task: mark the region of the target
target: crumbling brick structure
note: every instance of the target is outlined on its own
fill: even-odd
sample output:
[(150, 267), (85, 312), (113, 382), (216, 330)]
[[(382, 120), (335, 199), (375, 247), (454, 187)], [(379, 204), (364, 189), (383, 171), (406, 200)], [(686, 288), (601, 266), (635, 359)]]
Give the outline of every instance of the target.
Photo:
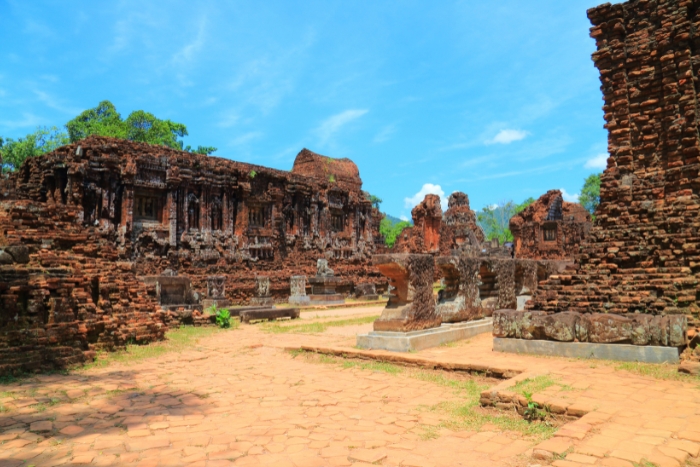
[[(443, 322), (453, 322), (468, 321), (490, 316), (498, 308), (513, 308), (522, 309), (537, 288), (539, 282), (550, 276), (564, 271), (573, 264), (572, 257), (558, 250), (556, 254), (537, 256), (533, 253), (528, 259), (513, 259), (508, 248), (486, 242), (484, 232), (478, 224), (475, 212), (470, 209), (468, 195), (456, 191), (449, 197), (448, 208), (443, 217), (440, 207), (440, 197), (430, 194), (412, 211), (414, 226), (403, 231), (392, 252), (419, 254), (432, 254), (435, 258), (433, 279), (444, 278), (445, 287), (438, 296), (437, 311)], [(555, 203), (557, 193), (561, 201), (561, 192), (553, 191), (544, 196), (539, 202), (548, 206)], [(566, 214), (590, 220), (590, 216), (581, 215), (576, 208), (566, 203)], [(559, 214), (556, 226), (563, 224), (561, 213), (563, 205), (560, 201), (553, 213)], [(570, 232), (569, 224), (580, 225), (569, 220), (565, 232)], [(574, 249), (572, 244), (563, 242), (570, 249)]]
[(449, 196), (448, 209), (443, 215), (439, 196), (430, 194), (426, 195), (425, 199), (412, 210), (412, 215), (414, 226), (405, 229), (398, 238), (392, 252), (450, 255), (453, 250), (458, 249), (478, 254), (481, 250), (485, 237), (483, 231), (477, 223), (475, 212), (470, 208), (468, 195), (460, 192), (456, 192)]
[(564, 201), (560, 190), (550, 190), (523, 211), (510, 219), (509, 226), (514, 238), (515, 257), (525, 259), (572, 259), (578, 252), (579, 246), (588, 234), (592, 225), (590, 214), (579, 204)]
[[(145, 277), (176, 273), (192, 281), (193, 294), (203, 295), (212, 276), (224, 277), (225, 298), (234, 303), (247, 303), (255, 292), (255, 275), (270, 276), (271, 293), (279, 302), (287, 300), (291, 275), (315, 274), (317, 258), (329, 259), (339, 278), (339, 287), (348, 293), (354, 282), (386, 282), (369, 261), (380, 238), (378, 231), (380, 215), (362, 191), (358, 168), (348, 159), (331, 159), (304, 149), (298, 156), (291, 173), (152, 145), (100, 137), (92, 137), (28, 160), (0, 186), (0, 372), (64, 365), (86, 359), (98, 349), (119, 347), (130, 341), (146, 342), (162, 337), (168, 323), (178, 322), (178, 304), (193, 311), (190, 303), (167, 303), (176, 310), (164, 312), (159, 305), (164, 285), (177, 288), (179, 277), (145, 281)], [(27, 247), (21, 255), (15, 247)], [(167, 292), (170, 298), (183, 294)]]
[(190, 276), (196, 290), (206, 291), (206, 276), (225, 275), (227, 296), (233, 303), (246, 303), (255, 294), (255, 274), (270, 276), (272, 296), (278, 301), (285, 301), (289, 293), (289, 277), (300, 274), (313, 275), (317, 258), (329, 258), (346, 288), (350, 288), (355, 281), (382, 280), (378, 272), (370, 266), (369, 259), (375, 251), (380, 215), (362, 191), (358, 169), (352, 161), (321, 156), (305, 149), (299, 153), (292, 171), (288, 172), (140, 143), (91, 136), (78, 143), (63, 147), (48, 155), (29, 160), (15, 177), (15, 196), (53, 205), (71, 205), (77, 208), (80, 223), (111, 232), (120, 257), (133, 261), (138, 275), (157, 275), (168, 269)]
[(700, 223), (698, 215), (700, 208), (700, 136), (698, 132), (698, 68), (700, 61), (698, 27), (700, 20), (700, 1), (659, 0), (655, 1), (635, 0), (620, 4), (605, 4), (587, 11), (592, 24), (591, 35), (598, 45), (592, 59), (600, 72), (610, 156), (601, 180), (601, 202), (596, 214), (596, 222), (582, 248), (580, 273), (553, 276), (538, 291), (530, 307), (538, 310), (559, 311), (655, 314), (659, 315), (686, 314), (692, 324), (698, 324), (700, 289)]
[(135, 276), (133, 262), (121, 259), (112, 235), (98, 226), (84, 226), (80, 221), (81, 208), (69, 205), (55, 206), (29, 200), (5, 201), (0, 202), (0, 374), (68, 366), (92, 358), (97, 350), (111, 350), (122, 347), (128, 342), (146, 342), (161, 339), (166, 329), (167, 317), (157, 304), (153, 293)]

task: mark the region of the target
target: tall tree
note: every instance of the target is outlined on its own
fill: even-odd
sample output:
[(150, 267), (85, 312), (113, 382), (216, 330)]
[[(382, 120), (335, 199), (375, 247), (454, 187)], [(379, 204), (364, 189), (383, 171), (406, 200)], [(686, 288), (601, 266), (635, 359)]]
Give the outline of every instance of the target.
[(389, 248), (393, 247), (402, 231), (406, 228), (411, 226), (409, 222), (403, 221), (396, 223), (385, 217), (380, 223), (380, 233), (385, 239), (385, 243)]
[(600, 194), (601, 174), (592, 174), (584, 180), (584, 182), (579, 199), (579, 203), (593, 215), (600, 202)]
[(517, 210), (518, 206), (512, 201), (501, 201), (498, 205), (485, 207), (477, 215), (477, 219), (485, 232), (487, 240), (498, 239), (500, 244), (514, 240), (509, 228), (509, 224), (510, 218), (517, 214)]
[(369, 194), (369, 200), (374, 208), (379, 209), (380, 206), (383, 201), (382, 199), (374, 195)]
[(74, 142), (92, 135), (112, 137), (160, 145), (201, 154), (212, 154), (218, 148), (207, 146), (199, 146), (193, 151), (190, 145), (185, 147), (181, 138), (188, 135), (187, 127), (183, 124), (157, 118), (154, 114), (141, 110), (134, 111), (124, 120), (110, 101), (101, 101), (96, 108), (86, 110), (66, 124), (70, 137), (70, 141)]
[(2, 172), (13, 171), (19, 168), (24, 161), (28, 158), (50, 152), (61, 146), (68, 144), (69, 140), (68, 135), (56, 127), (37, 127), (36, 131), (27, 135), (26, 137), (15, 140), (11, 138), (4, 140), (0, 137), (0, 156)]
[(71, 142), (75, 142), (92, 135), (96, 135), (116, 138), (127, 139), (127, 130), (121, 117), (112, 103), (108, 101), (101, 101), (96, 108), (86, 110), (66, 124)]
[(515, 214), (517, 214), (523, 211), (532, 204), (536, 201), (533, 197), (529, 197), (522, 203), (517, 205), (515, 210)]

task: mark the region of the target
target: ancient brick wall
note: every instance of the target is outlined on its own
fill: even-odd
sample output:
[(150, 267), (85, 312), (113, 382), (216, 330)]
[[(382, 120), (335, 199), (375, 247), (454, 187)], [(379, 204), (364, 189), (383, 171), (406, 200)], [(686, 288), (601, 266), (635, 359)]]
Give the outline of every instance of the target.
[(289, 278), (294, 275), (314, 276), (317, 258), (327, 258), (341, 280), (340, 291), (349, 293), (354, 283), (376, 282), (381, 286), (385, 281), (369, 262), (380, 241), (378, 228), (381, 217), (362, 190), (358, 168), (349, 159), (333, 159), (305, 150), (301, 151), (291, 172), (174, 150), (164, 147), (97, 137), (92, 137), (42, 157), (30, 159), (13, 177), (15, 196), (55, 206), (74, 206), (77, 213), (76, 223), (111, 233), (119, 259), (133, 261), (137, 275), (157, 275), (168, 269), (190, 276), (196, 290), (206, 291), (206, 276), (225, 275), (227, 296), (235, 304), (245, 304), (254, 294), (255, 274), (270, 276), (273, 298), (285, 302), (289, 294)]
[(591, 217), (587, 211), (581, 205), (564, 201), (560, 190), (550, 190), (520, 213), (510, 219), (509, 226), (514, 238), (515, 257), (526, 259), (572, 259), (579, 251), (579, 246), (588, 234), (592, 226)]
[(554, 276), (539, 289), (531, 308), (550, 311), (675, 314), (688, 314), (692, 322), (697, 321), (700, 289), (700, 223), (698, 215), (700, 208), (700, 140), (698, 134), (698, 68), (700, 64), (700, 1), (658, 0), (635, 0), (615, 5), (606, 4), (587, 11), (592, 24), (591, 35), (598, 45), (593, 60), (600, 73), (610, 158), (601, 180), (601, 203), (596, 213), (596, 222), (582, 248), (580, 274)]
[(0, 374), (68, 366), (92, 358), (97, 350), (121, 348), (128, 342), (148, 342), (163, 338), (165, 316), (145, 286), (135, 275), (133, 263), (120, 260), (112, 234), (95, 227), (85, 227), (77, 222), (80, 210), (70, 206), (53, 206), (28, 200), (0, 202), (0, 251), (0, 289)]

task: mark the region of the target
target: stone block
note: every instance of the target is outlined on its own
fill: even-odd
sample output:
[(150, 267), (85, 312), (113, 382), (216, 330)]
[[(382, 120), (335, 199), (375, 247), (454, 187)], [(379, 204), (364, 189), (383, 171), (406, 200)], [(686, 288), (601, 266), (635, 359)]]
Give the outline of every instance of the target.
[(500, 352), (530, 354), (574, 358), (584, 358), (653, 363), (679, 363), (680, 348), (675, 347), (640, 346), (625, 344), (602, 344), (571, 342), (558, 342), (542, 340), (531, 340), (504, 338), (494, 338), (493, 350)]
[(448, 343), (471, 338), (478, 335), (493, 332), (493, 322), (490, 317), (479, 320), (457, 323), (443, 323), (440, 327), (409, 332), (388, 332), (374, 331), (367, 334), (358, 334), (357, 339), (357, 347), (363, 349), (377, 349), (402, 352), (418, 351), (439, 346)]

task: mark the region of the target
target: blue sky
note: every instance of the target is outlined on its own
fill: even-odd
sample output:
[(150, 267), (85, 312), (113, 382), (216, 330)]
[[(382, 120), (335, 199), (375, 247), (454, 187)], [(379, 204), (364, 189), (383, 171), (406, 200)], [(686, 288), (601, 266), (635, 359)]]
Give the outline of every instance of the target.
[(289, 170), (302, 147), (333, 157), (349, 157), (358, 164), (365, 190), (384, 199), (383, 211), (405, 217), (426, 192), (448, 195), (454, 191), (466, 191), (474, 209), (508, 200), (519, 202), (558, 187), (573, 201), (587, 175), (603, 170), (607, 145), (599, 79), (590, 57), (595, 48), (585, 11), (599, 0), (394, 1), (286, 0), (246, 1), (0, 1), (0, 136), (18, 138), (42, 125), (59, 125), (102, 100), (111, 100), (124, 117), (137, 108), (186, 124), (190, 133), (184, 144), (216, 146), (218, 156)]

